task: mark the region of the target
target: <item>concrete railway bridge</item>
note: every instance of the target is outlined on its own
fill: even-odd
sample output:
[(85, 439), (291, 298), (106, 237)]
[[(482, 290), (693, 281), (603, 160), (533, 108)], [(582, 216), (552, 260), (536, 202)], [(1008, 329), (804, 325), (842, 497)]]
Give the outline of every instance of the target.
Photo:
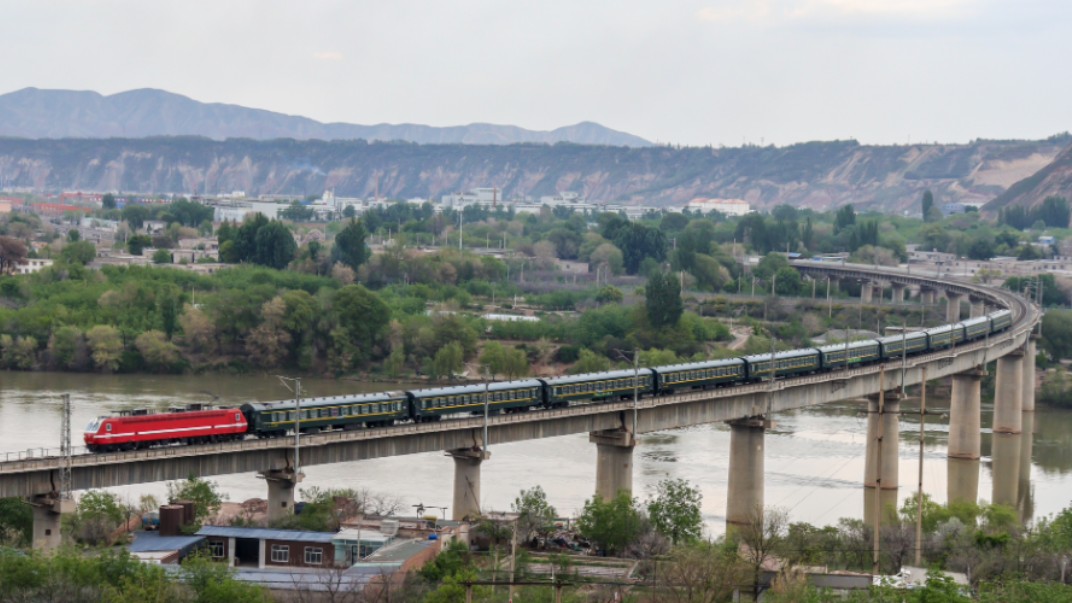
[[(864, 486), (868, 497), (896, 503), (901, 361), (766, 382), (673, 395), (490, 417), (468, 417), (435, 423), (403, 424), (382, 428), (301, 435), (299, 457), (301, 466), (344, 462), (443, 450), (455, 460), (452, 518), (461, 519), (479, 513), (481, 463), (490, 459), (484, 448), (485, 429), (488, 445), (585, 433), (597, 447), (595, 493), (607, 498), (622, 490), (631, 491), (635, 435), (723, 421), (731, 426), (727, 527), (749, 523), (754, 510), (763, 506), (764, 433), (775, 413), (849, 399), (860, 399), (870, 406), (869, 436), (884, 432), (886, 438), (869, 437)], [(980, 382), (985, 365), (997, 359), (997, 391), (993, 433), (1014, 435), (1022, 430), (1022, 415), (1034, 409), (1034, 361), (1036, 343), (1032, 332), (1042, 316), (1039, 308), (1012, 292), (974, 284), (869, 267), (800, 263), (795, 267), (812, 279), (860, 280), (863, 302), (904, 304), (907, 292), (918, 296), (918, 303), (935, 304), (940, 294), (947, 299), (947, 319), (960, 320), (963, 302), (969, 302), (972, 315), (1003, 307), (1013, 311), (1013, 326), (1003, 333), (940, 352), (909, 357), (904, 367), (904, 384), (915, 385), (926, 379), (952, 377), (949, 458), (965, 460), (975, 473), (950, 471), (949, 483), (974, 501), (970, 483), (977, 488), (980, 451)], [(303, 475), (296, 468), (293, 437), (108, 453), (75, 455), (68, 460), (59, 456), (0, 461), (0, 497), (24, 497), (34, 506), (34, 547), (49, 548), (59, 545), (60, 515), (72, 507), (59, 493), (63, 472), (69, 471), (73, 491), (205, 476), (255, 472), (267, 481), (270, 519), (293, 511), (295, 487)], [(888, 301), (880, 294), (886, 287), (893, 291)], [(878, 412), (880, 396), (885, 412)]]

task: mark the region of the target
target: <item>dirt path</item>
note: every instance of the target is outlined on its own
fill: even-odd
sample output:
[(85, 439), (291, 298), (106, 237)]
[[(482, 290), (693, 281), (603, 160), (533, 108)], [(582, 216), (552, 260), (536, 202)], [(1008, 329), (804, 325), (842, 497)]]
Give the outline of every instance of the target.
[(744, 347), (753, 333), (751, 327), (742, 326), (740, 327), (734, 327), (731, 331), (735, 339), (726, 347), (731, 350), (738, 350)]

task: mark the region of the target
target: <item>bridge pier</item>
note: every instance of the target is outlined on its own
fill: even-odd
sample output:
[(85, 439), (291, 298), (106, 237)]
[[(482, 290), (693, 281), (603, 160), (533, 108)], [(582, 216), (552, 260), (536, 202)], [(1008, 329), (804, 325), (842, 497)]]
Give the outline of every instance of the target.
[(920, 302), (922, 305), (929, 306), (936, 304), (936, 291), (931, 288), (920, 286)]
[(891, 303), (896, 304), (904, 304), (905, 300), (905, 295), (906, 285), (899, 283), (892, 283), (892, 292)]
[(257, 476), (265, 479), (268, 487), (268, 497), (267, 519), (270, 525), (294, 513), (295, 499), (295, 488), (302, 480), (305, 474), (299, 473), (295, 475), (294, 469), (286, 468), (284, 469), (272, 469), (260, 472)]
[(975, 318), (980, 317), (985, 315), (985, 302), (981, 299), (972, 297), (974, 298), (970, 298), (970, 317)]
[(961, 294), (949, 292), (947, 295), (946, 320), (947, 323), (954, 323), (960, 321), (961, 315), (961, 304), (963, 297)]
[(32, 496), (28, 501), (32, 508), (33, 525), (32, 532), (32, 547), (37, 550), (50, 551), (59, 548), (62, 543), (61, 524), (63, 515), (73, 512), (76, 508), (73, 500), (60, 498), (59, 493), (53, 492), (46, 494)]
[(596, 483), (595, 495), (605, 501), (612, 500), (621, 490), (632, 494), (633, 466), (633, 452), (635, 445), (633, 434), (623, 429), (616, 429), (589, 433), (590, 442), (597, 444)]
[(864, 482), (864, 521), (869, 525), (874, 521), (875, 505), (875, 496), (879, 497), (879, 507), (882, 513), (891, 505), (896, 508), (898, 501), (899, 473), (899, 426), (900, 398), (895, 392), (885, 392), (883, 401), (884, 411), (880, 414), (878, 396), (868, 396), (868, 428), (866, 444), (866, 460)]
[(997, 359), (997, 366), (993, 424), (992, 429), (993, 433), (1019, 434), (1022, 429), (1022, 414), (1023, 376), (1024, 354), (1022, 350), (1015, 350)]
[(872, 303), (873, 299), (873, 291), (874, 285), (870, 282), (863, 282), (861, 285), (861, 302), (867, 304)]
[(445, 452), (454, 460), (454, 476), (453, 497), (452, 520), (458, 521), (475, 519), (481, 515), (480, 498), (480, 470), (482, 462), (490, 458), (490, 452), (477, 448), (464, 448)]
[(985, 372), (979, 368), (953, 375), (950, 408), (947, 472), (947, 497), (950, 502), (968, 502), (975, 503), (978, 499), (979, 472), (981, 449), (981, 380)]
[(727, 532), (747, 526), (757, 519), (756, 514), (762, 517), (764, 501), (764, 448), (765, 430), (771, 424), (763, 417), (753, 417), (727, 422), (731, 429), (726, 521)]
[(1035, 412), (1035, 401), (1037, 380), (1036, 375), (1037, 335), (1030, 335), (1024, 345), (1025, 355), (1022, 370), (1022, 383), (1021, 406), (1023, 413)]
[(950, 406), (948, 457), (973, 460), (979, 460), (981, 453), (981, 379), (987, 373), (978, 368), (952, 376), (952, 386)]

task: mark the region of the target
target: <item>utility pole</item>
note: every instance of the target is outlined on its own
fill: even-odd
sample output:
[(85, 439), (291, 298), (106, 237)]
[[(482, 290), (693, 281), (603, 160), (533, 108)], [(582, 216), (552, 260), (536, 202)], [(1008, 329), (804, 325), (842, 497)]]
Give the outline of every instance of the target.
[(71, 473), (72, 467), (71, 426), (71, 405), (70, 394), (65, 393), (61, 396), (63, 404), (61, 428), (61, 454), (63, 458), (63, 463), (61, 469), (60, 492), (61, 499), (69, 501), (72, 497), (72, 477)]
[(288, 377), (277, 375), (277, 377), (283, 385), (289, 390), (291, 389), (286, 382), (291, 381), (295, 382), (295, 408), (294, 431), (294, 473), (296, 480), (300, 473), (300, 438), (301, 406), (301, 377)]
[(919, 446), (917, 501), (915, 557), (914, 563), (916, 567), (921, 567), (922, 541), (922, 517), (923, 495), (923, 480), (924, 430), (924, 423), (926, 411), (926, 382), (927, 368), (925, 365), (921, 368), (922, 372), (921, 381), (920, 423)]
[(488, 449), (488, 431), (489, 409), (489, 376), (487, 366), (484, 370), (485, 375), (484, 386), (484, 412), (483, 435), (483, 449), (486, 457)]
[(634, 385), (633, 414), (633, 442), (636, 442), (638, 423), (638, 399), (639, 377), (639, 350), (635, 349), (633, 354), (634, 366)]

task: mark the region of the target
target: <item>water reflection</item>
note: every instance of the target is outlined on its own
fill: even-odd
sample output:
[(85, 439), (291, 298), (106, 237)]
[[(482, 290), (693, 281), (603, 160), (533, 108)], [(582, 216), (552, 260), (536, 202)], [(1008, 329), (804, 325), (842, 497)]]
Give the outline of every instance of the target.
[(1022, 434), (992, 434), (991, 442), (992, 456), (992, 492), (991, 501), (996, 504), (1000, 504), (1015, 507), (1017, 503), (1020, 474), (1020, 457)]
[(969, 459), (949, 457), (948, 462), (947, 486), (948, 500), (952, 502), (978, 503), (980, 463), (979, 459)]

